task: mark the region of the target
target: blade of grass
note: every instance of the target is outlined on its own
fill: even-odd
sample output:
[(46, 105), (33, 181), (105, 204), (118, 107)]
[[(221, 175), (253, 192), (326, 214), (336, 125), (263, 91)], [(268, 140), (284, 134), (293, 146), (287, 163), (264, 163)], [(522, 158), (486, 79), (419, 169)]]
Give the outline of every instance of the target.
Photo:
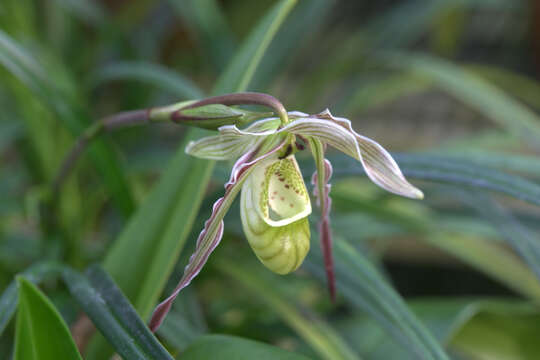
[[(432, 335), (408, 308), (400, 296), (391, 287), (368, 260), (348, 243), (342, 239), (335, 242), (336, 272), (337, 287), (349, 302), (362, 310), (370, 313), (388, 332), (412, 354), (421, 359), (449, 359), (444, 351)], [(322, 255), (318, 249), (312, 249), (313, 257), (307, 263), (308, 267), (319, 279), (325, 275), (322, 265)]]
[(126, 359), (157, 360), (172, 360), (172, 358), (139, 317), (129, 302), (107, 274), (100, 267), (92, 266), (87, 271), (85, 276), (71, 269), (64, 270), (62, 275), (72, 295), (99, 330), (113, 346), (118, 353)]
[[(503, 247), (499, 242), (463, 232), (463, 229), (455, 230), (444, 225), (444, 218), (440, 218), (426, 208), (411, 211), (406, 207), (396, 208), (382, 204), (376, 205), (360, 197), (357, 191), (346, 191), (340, 187), (334, 187), (333, 196), (335, 206), (343, 211), (343, 203), (355, 211), (361, 211), (389, 225), (396, 225), (413, 234), (417, 234), (419, 240), (436, 247), (454, 256), (460, 260), (493, 278), (505, 285), (509, 288), (536, 302), (540, 300), (540, 285), (532, 272), (512, 253)], [(453, 199), (458, 195), (452, 193)]]
[(466, 65), (466, 69), (467, 69), (477, 74), (501, 88), (526, 103), (536, 108), (540, 108), (540, 84), (528, 76), (516, 73), (500, 67), (477, 64)]
[(20, 276), (17, 279), (19, 290), (19, 302), (15, 340), (15, 360), (55, 360), (60, 358), (68, 360), (82, 360), (68, 328), (61, 316), (49, 299), (31, 282)]
[(349, 114), (356, 114), (374, 107), (379, 107), (400, 97), (423, 91), (431, 85), (431, 83), (420, 77), (409, 74), (399, 74), (393, 76), (381, 78), (377, 77), (363, 81), (361, 86), (352, 92), (349, 98), (343, 106), (343, 112)]
[[(476, 341), (487, 333), (500, 333), (505, 340), (495, 344), (491, 344), (486, 348), (499, 355), (498, 351), (505, 350), (509, 343), (514, 344), (511, 348), (516, 350), (510, 358), (521, 358), (527, 351), (522, 350), (535, 348), (538, 343), (535, 339), (536, 328), (535, 324), (539, 316), (537, 308), (528, 304), (512, 300), (487, 298), (428, 298), (409, 302), (408, 305), (415, 313), (446, 346), (453, 352), (457, 349), (461, 350), (460, 338), (465, 335), (463, 330), (475, 339), (470, 343), (481, 344)], [(359, 314), (353, 315), (338, 322), (339, 331), (362, 353), (369, 354), (370, 359), (375, 360), (395, 359), (406, 360), (412, 360), (417, 358), (405, 355), (400, 346), (379, 329), (376, 323)], [(487, 332), (471, 332), (467, 328), (475, 327), (481, 323), (488, 326)]]
[(389, 52), (379, 58), (395, 68), (408, 70), (432, 80), (440, 87), (459, 100), (487, 116), (509, 132), (521, 137), (535, 147), (540, 146), (540, 118), (528, 108), (510, 97), (500, 89), (486, 81), (479, 76), (463, 67), (452, 64), (444, 60), (426, 55), (400, 52)]
[[(5, 290), (0, 297), (0, 335), (2, 334), (14, 314), (17, 307), (18, 301), (17, 285), (15, 279)], [(32, 266), (20, 274), (25, 278), (25, 279), (33, 283), (39, 283), (45, 280), (58, 276), (64, 268), (64, 266), (58, 263), (50, 262), (45, 262), (41, 263), (38, 263)]]
[(186, 360), (214, 359), (219, 358), (224, 359), (247, 360), (257, 359), (260, 360), (272, 360), (276, 359), (285, 360), (309, 360), (305, 356), (259, 342), (238, 337), (221, 335), (208, 335), (200, 338), (186, 349), (182, 354), (181, 359)]
[(257, 276), (251, 267), (246, 266), (234, 261), (230, 261), (224, 257), (216, 258), (218, 268), (232, 278), (254, 296), (258, 297), (263, 302), (264, 302), (280, 316), (291, 327), (325, 359), (337, 360), (342, 359), (358, 359), (358, 355), (354, 353), (329, 325), (317, 318), (311, 313), (306, 313), (307, 310), (300, 311), (291, 299), (287, 298), (277, 291), (272, 283), (266, 280), (261, 276)]
[(243, 91), (247, 89), (261, 60), (271, 41), (287, 16), (297, 2), (293, 0), (288, 1), (281, 1), (274, 6), (261, 21), (245, 41), (240, 50), (236, 53), (231, 62), (216, 83), (213, 94), (217, 95), (223, 93), (231, 91)]
[(107, 82), (118, 80), (136, 80), (156, 87), (169, 92), (182, 99), (198, 99), (204, 96), (203, 91), (188, 79), (173, 71), (160, 65), (146, 62), (129, 62), (118, 62), (107, 65), (101, 68), (91, 77), (92, 81), (92, 86), (97, 86)]
[(234, 53), (236, 42), (219, 3), (215, 0), (193, 0), (187, 1), (173, 0), (169, 0), (170, 3), (188, 25), (193, 34), (201, 43), (205, 53), (204, 56), (212, 65), (216, 70), (221, 71), (224, 69)]
[[(90, 117), (74, 94), (68, 93), (74, 87), (60, 88), (53, 80), (54, 76), (49, 76), (45, 68), (39, 63), (34, 60), (40, 57), (30, 52), (19, 45), (5, 33), (0, 30), (0, 63), (15, 77), (33, 91), (37, 98), (60, 119), (72, 134), (79, 135), (90, 123)], [(110, 193), (119, 207), (126, 215), (130, 214), (134, 207), (133, 199), (117, 158), (111, 148), (103, 140), (99, 140), (90, 147), (89, 152), (94, 163), (109, 189)], [(66, 75), (64, 70), (64, 74), (57, 73), (56, 75)]]
[[(519, 176), (503, 173), (499, 171), (484, 167), (476, 163), (457, 159), (449, 156), (414, 154), (395, 154), (394, 157), (399, 164), (405, 176), (413, 178), (461, 186), (465, 186), (499, 192), (536, 205), (540, 205), (540, 185), (534, 183)], [(334, 173), (338, 176), (355, 175), (365, 174), (360, 164), (349, 158), (333, 156), (330, 160), (337, 165)]]
[(537, 303), (540, 303), (540, 287), (535, 276), (523, 263), (520, 259), (510, 252), (492, 241), (473, 236), (469, 236), (453, 233), (441, 233), (425, 237), (425, 241), (441, 249), (482, 272), (506, 285), (509, 288), (527, 297)]
[(99, 3), (93, 1), (85, 0), (55, 0), (59, 5), (66, 10), (82, 21), (92, 25), (99, 25), (103, 23), (105, 19), (105, 10), (101, 7)]
[(430, 150), (429, 154), (444, 156), (454, 161), (477, 165), (483, 167), (493, 168), (504, 171), (515, 172), (536, 177), (540, 177), (540, 160), (538, 156), (530, 155), (523, 155), (509, 154), (504, 152), (500, 152), (483, 150), (471, 150), (462, 148), (460, 149), (440, 149)]
[(316, 39), (320, 30), (325, 24), (327, 19), (330, 14), (330, 8), (334, 5), (334, 1), (320, 0), (311, 0), (299, 2), (272, 41), (267, 51), (269, 55), (262, 58), (259, 69), (255, 73), (249, 89), (256, 91), (263, 91), (275, 78), (275, 74), (285, 67), (297, 57), (298, 49), (311, 40)]
[(478, 211), (482, 215), (494, 226), (506, 241), (525, 261), (529, 267), (536, 275), (540, 280), (540, 242), (534, 238), (533, 234), (507, 211), (503, 206), (494, 200), (482, 193), (465, 191), (459, 192), (461, 200)]

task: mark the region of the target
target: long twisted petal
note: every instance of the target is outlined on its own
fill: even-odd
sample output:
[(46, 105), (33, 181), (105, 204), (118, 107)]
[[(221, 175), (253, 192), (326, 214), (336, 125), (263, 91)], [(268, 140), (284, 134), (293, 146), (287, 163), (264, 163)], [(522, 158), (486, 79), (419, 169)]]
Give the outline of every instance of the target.
[(225, 186), (225, 192), (224, 196), (216, 201), (213, 207), (213, 211), (211, 216), (207, 221), (197, 240), (196, 249), (184, 271), (184, 273), (173, 293), (156, 307), (149, 324), (150, 329), (154, 332), (158, 329), (167, 313), (168, 313), (174, 300), (182, 289), (188, 285), (194, 277), (198, 275), (211, 253), (219, 243), (223, 234), (223, 218), (240, 190), (243, 183), (256, 164), (260, 161), (265, 159), (281, 149), (284, 143), (282, 143), (265, 154), (254, 159), (254, 151), (247, 153), (237, 160), (233, 168), (229, 182)]

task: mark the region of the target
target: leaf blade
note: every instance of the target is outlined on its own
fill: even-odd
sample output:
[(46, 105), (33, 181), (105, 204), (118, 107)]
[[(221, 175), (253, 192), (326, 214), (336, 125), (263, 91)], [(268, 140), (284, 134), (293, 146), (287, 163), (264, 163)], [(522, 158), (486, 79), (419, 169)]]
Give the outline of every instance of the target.
[(52, 360), (60, 358), (70, 360), (82, 360), (69, 331), (68, 327), (50, 301), (29, 281), (20, 276), (18, 279), (19, 291), (19, 307), (17, 319), (17, 324), (15, 344), (15, 360)]
[(61, 274), (72, 295), (92, 321), (120, 355), (128, 359), (154, 360), (161, 359), (171, 360), (172, 358), (148, 329), (144, 323), (139, 317), (131, 305), (107, 274), (100, 268), (92, 265), (87, 272), (87, 277), (73, 270), (67, 269)]
[(191, 360), (217, 358), (243, 360), (255, 359), (264, 360), (282, 359), (285, 360), (308, 360), (305, 356), (262, 343), (234, 336), (218, 335), (204, 335), (188, 347), (182, 355), (182, 359)]

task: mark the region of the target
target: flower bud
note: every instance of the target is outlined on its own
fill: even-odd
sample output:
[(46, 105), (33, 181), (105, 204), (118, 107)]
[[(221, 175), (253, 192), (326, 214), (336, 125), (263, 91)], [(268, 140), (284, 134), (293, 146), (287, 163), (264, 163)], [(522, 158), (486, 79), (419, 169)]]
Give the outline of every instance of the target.
[(150, 121), (167, 121), (171, 120), (176, 123), (184, 125), (197, 127), (212, 130), (216, 130), (225, 125), (235, 125), (240, 126), (272, 115), (274, 113), (268, 112), (258, 112), (235, 108), (221, 104), (208, 104), (195, 106), (196, 101), (188, 101), (166, 106), (152, 109), (149, 114)]

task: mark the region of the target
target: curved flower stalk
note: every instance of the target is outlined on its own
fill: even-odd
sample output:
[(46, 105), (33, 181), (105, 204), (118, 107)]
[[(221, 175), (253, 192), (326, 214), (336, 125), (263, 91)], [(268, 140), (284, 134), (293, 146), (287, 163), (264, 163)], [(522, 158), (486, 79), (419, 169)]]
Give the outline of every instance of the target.
[(374, 141), (355, 132), (349, 120), (333, 116), (328, 110), (312, 115), (299, 112), (283, 113), (284, 109), (277, 105), (279, 118), (271, 117), (254, 122), (246, 128), (240, 129), (237, 124), (220, 126), (218, 135), (203, 138), (186, 146), (186, 153), (200, 158), (219, 160), (237, 159), (232, 171), (230, 180), (225, 186), (225, 195), (214, 204), (212, 215), (199, 235), (195, 252), (191, 257), (178, 286), (170, 296), (157, 306), (150, 322), (150, 328), (154, 331), (158, 328), (179, 292), (198, 274), (210, 254), (218, 244), (223, 234), (223, 218), (237, 195), (241, 191), (241, 218), (244, 232), (249, 243), (259, 260), (272, 271), (281, 274), (286, 274), (298, 269), (309, 250), (310, 238), (308, 218), (312, 210), (308, 192), (294, 154), (304, 148), (303, 143), (308, 145), (313, 155), (317, 170), (312, 179), (314, 195), (322, 212), (319, 227), (329, 290), (333, 300), (335, 296), (335, 285), (331, 250), (332, 244), (329, 215), (331, 205), (329, 180), (332, 173), (332, 165), (324, 158), (325, 146), (330, 146), (360, 161), (370, 179), (377, 185), (390, 192), (412, 198), (423, 199), (422, 192), (407, 182), (396, 163), (387, 151)]

